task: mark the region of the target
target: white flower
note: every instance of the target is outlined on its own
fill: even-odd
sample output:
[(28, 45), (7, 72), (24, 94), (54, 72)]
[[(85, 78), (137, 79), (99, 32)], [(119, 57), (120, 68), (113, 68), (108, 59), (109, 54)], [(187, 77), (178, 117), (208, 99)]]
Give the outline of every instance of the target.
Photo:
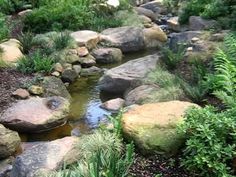
[(108, 4), (114, 7), (118, 7), (120, 4), (119, 0), (108, 0), (107, 3)]

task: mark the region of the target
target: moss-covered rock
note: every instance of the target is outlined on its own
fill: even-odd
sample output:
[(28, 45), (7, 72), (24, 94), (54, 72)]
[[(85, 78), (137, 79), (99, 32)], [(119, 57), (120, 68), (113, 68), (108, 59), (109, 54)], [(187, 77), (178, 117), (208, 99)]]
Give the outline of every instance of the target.
[(0, 123), (0, 159), (6, 158), (13, 154), (17, 149), (20, 144), (20, 138), (17, 132), (15, 132), (6, 128), (2, 125)]
[(151, 154), (156, 153), (167, 155), (173, 155), (177, 153), (184, 141), (184, 135), (177, 132), (177, 126), (184, 121), (183, 116), (185, 112), (189, 107), (198, 105), (189, 102), (173, 101), (169, 102), (165, 102), (152, 104), (147, 104), (140, 106), (136, 106), (123, 115), (122, 124), (125, 137), (135, 142), (136, 146), (141, 149), (143, 153), (147, 154)]

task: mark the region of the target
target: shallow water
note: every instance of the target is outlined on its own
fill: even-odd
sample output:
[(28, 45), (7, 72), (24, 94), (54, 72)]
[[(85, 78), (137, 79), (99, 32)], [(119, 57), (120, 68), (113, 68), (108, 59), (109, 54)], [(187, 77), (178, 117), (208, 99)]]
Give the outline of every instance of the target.
[[(21, 137), (23, 142), (48, 141), (53, 140), (67, 136), (73, 135), (78, 136), (89, 133), (92, 130), (98, 127), (101, 122), (106, 122), (106, 115), (110, 115), (111, 113), (99, 107), (103, 102), (113, 98), (121, 97), (121, 95), (111, 95), (105, 94), (100, 92), (98, 88), (98, 81), (101, 76), (91, 76), (89, 77), (82, 77), (77, 79), (77, 81), (70, 85), (68, 89), (72, 97), (72, 101), (70, 113), (68, 121), (65, 125), (56, 128), (47, 132), (42, 132), (38, 134), (22, 134)], [(136, 59), (144, 56), (156, 53), (156, 48), (151, 50), (147, 50), (125, 55), (121, 63), (112, 64), (106, 65), (98, 65), (98, 67), (105, 68), (112, 68), (120, 65), (130, 60)]]

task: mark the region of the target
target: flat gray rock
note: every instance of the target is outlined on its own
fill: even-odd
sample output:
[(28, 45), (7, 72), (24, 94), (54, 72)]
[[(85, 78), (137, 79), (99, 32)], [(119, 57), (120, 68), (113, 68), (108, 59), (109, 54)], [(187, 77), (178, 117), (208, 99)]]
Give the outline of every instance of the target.
[(156, 67), (157, 61), (159, 60), (159, 56), (157, 55), (150, 55), (145, 57), (130, 61), (124, 64), (112, 69), (106, 71), (104, 75), (99, 81), (99, 86), (100, 90), (107, 92), (114, 93), (123, 93), (128, 89), (132, 87), (135, 87), (141, 84), (142, 79), (146, 76), (147, 73), (155, 69)]
[(138, 51), (144, 49), (145, 49), (144, 38), (143, 32), (142, 28), (138, 27), (133, 27), (125, 26), (127, 27), (110, 28), (103, 31), (101, 37), (102, 44), (103, 46), (119, 48), (123, 52), (131, 52)]

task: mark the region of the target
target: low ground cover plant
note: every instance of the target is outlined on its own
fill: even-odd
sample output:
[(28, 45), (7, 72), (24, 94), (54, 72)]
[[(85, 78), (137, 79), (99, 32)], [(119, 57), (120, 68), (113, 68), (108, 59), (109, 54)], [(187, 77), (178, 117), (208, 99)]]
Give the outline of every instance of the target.
[(234, 158), (236, 153), (235, 149), (236, 147), (235, 143), (236, 137), (236, 113), (235, 109), (231, 109), (226, 111), (220, 112), (214, 108), (209, 106), (207, 107), (199, 109), (195, 108), (188, 111), (185, 117), (185, 122), (180, 128), (181, 132), (184, 132), (187, 136), (186, 146), (183, 152), (183, 159), (182, 164), (189, 170), (201, 176), (212, 177), (212, 176), (219, 177), (225, 176), (226, 177), (233, 176), (233, 169), (232, 167)]
[(53, 66), (55, 62), (56, 61), (47, 56), (42, 54), (40, 51), (36, 51), (36, 52), (30, 55), (22, 57), (17, 63), (17, 70), (24, 73), (33, 73), (38, 72), (49, 73), (53, 68)]

